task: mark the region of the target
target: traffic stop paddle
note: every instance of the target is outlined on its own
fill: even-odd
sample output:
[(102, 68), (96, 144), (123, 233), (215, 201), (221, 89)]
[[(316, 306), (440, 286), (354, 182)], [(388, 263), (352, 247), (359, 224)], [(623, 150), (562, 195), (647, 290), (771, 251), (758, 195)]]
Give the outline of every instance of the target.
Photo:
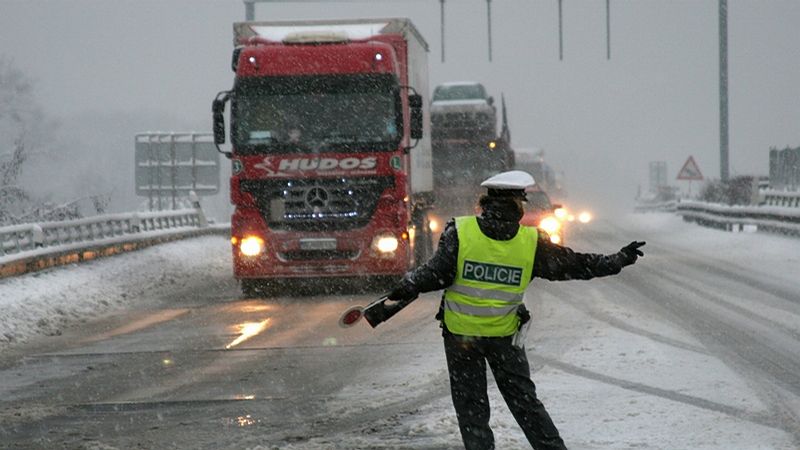
[(389, 319), (412, 302), (415, 298), (396, 302), (388, 299), (385, 295), (378, 299), (365, 306), (356, 305), (348, 308), (341, 314), (338, 322), (340, 327), (345, 328), (353, 327), (363, 316), (372, 328)]

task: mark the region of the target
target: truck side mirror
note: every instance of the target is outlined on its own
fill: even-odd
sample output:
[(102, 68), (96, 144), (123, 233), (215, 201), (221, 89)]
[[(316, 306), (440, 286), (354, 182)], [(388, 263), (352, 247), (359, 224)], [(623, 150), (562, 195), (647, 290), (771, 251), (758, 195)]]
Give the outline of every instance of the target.
[(243, 48), (243, 46), (239, 46), (235, 48), (234, 49), (232, 53), (231, 67), (233, 72), (236, 73), (238, 69), (239, 58), (242, 52)]
[(493, 96), (489, 96), (487, 100), (487, 103), (492, 106), (494, 105), (494, 100)]
[(228, 96), (215, 99), (212, 104), (213, 120), (213, 127), (214, 141), (216, 145), (224, 144), (226, 142), (225, 131), (224, 113), (226, 100)]
[(418, 94), (412, 94), (408, 96), (410, 111), (410, 137), (413, 139), (421, 139), (423, 136), (423, 125), (422, 96)]

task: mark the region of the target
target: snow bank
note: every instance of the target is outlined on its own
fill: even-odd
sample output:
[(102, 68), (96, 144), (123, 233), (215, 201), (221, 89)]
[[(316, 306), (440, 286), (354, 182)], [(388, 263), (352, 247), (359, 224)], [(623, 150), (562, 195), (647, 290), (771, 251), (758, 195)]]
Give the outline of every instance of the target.
[(200, 284), (205, 278), (222, 273), (230, 273), (231, 267), (228, 240), (219, 236), (209, 236), (159, 245), (131, 253), (11, 278), (0, 279), (0, 348), (11, 343), (25, 341), (36, 335), (59, 335), (67, 324), (81, 321), (117, 310), (141, 306), (130, 304), (134, 300), (139, 301), (143, 298), (156, 298), (166, 293), (165, 289), (177, 290)]
[(646, 214), (630, 214), (624, 218), (626, 233), (633, 237), (646, 239), (647, 235), (656, 237), (660, 245), (668, 245), (675, 250), (703, 255), (710, 255), (726, 264), (731, 263), (746, 267), (764, 275), (778, 277), (793, 282), (800, 291), (800, 283), (797, 277), (800, 272), (800, 238), (757, 232), (751, 228), (747, 228), (742, 232), (730, 232), (707, 228), (694, 224), (685, 222), (677, 215), (666, 213), (650, 213)]

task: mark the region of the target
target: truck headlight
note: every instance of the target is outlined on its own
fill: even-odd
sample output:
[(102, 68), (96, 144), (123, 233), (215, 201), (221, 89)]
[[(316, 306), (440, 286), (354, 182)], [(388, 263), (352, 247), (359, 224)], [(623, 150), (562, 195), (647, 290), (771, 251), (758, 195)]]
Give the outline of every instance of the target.
[(390, 234), (383, 234), (376, 236), (373, 240), (372, 247), (376, 250), (381, 253), (390, 253), (396, 251), (399, 245), (398, 239), (394, 236)]
[(560, 229), (561, 224), (559, 220), (552, 216), (548, 216), (540, 220), (539, 227), (550, 235), (554, 235), (558, 234), (558, 230)]
[(239, 245), (240, 250), (243, 255), (248, 256), (256, 256), (260, 254), (264, 251), (265, 247), (265, 241), (261, 237), (255, 236), (245, 236), (241, 241)]
[(429, 228), (431, 232), (436, 233), (436, 232), (440, 231), (441, 225), (439, 220), (435, 217), (429, 217)]
[(591, 221), (592, 219), (592, 215), (588, 211), (584, 211), (579, 214), (578, 219), (580, 223), (587, 223)]

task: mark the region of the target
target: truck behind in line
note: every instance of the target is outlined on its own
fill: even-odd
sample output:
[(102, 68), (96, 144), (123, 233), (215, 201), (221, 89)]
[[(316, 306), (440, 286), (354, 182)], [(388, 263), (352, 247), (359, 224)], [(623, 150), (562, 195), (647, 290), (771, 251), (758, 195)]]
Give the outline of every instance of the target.
[(431, 115), (433, 166), (437, 176), (435, 180), (437, 197), (441, 206), (437, 212), (443, 216), (471, 214), (481, 191), (479, 184), (482, 180), (513, 167), (513, 152), (510, 145), (510, 134), (507, 123), (504, 98), (502, 102), (502, 131), (497, 134), (497, 109), (493, 98), (481, 83), (473, 81), (460, 81), (440, 84), (434, 89), (431, 106)]

